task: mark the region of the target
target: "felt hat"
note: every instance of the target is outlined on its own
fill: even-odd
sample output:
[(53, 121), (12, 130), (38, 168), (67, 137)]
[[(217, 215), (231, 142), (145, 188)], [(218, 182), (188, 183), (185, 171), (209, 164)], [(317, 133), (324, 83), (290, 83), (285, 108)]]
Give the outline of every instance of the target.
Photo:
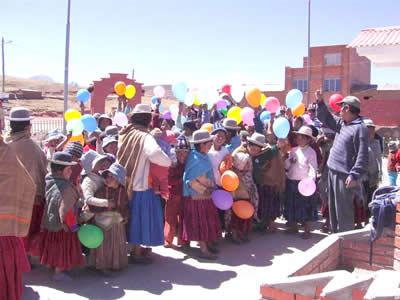
[(53, 130), (48, 132), (48, 136), (45, 140), (45, 142), (50, 142), (54, 140), (56, 140), (64, 136), (63, 135), (59, 130), (60, 129), (55, 129)]
[(50, 161), (51, 163), (59, 165), (68, 166), (76, 165), (77, 163), (72, 161), (72, 155), (66, 152), (56, 152)]
[(126, 173), (126, 169), (121, 165), (117, 163), (113, 163), (108, 169), (103, 172), (103, 174), (107, 174), (108, 172), (112, 174), (116, 177), (118, 181), (121, 185), (125, 186)]
[(310, 127), (306, 126), (302, 126), (298, 131), (294, 131), (295, 134), (299, 134), (307, 136), (313, 139), (314, 139), (313, 132), (313, 131)]
[(130, 115), (141, 114), (145, 113), (146, 114), (152, 114), (150, 105), (146, 104), (137, 104), (133, 110), (130, 114)]
[(97, 129), (96, 130), (90, 133), (89, 134), (87, 139), (86, 140), (87, 143), (89, 143), (95, 140), (96, 140), (97, 136), (99, 135), (99, 136), (101, 135), (101, 131)]
[(237, 130), (240, 129), (240, 128), (241, 127), (237, 126), (237, 121), (235, 119), (229, 118), (225, 118), (227, 119), (224, 119), (222, 124), (225, 129), (233, 130)]
[(16, 122), (29, 121), (35, 118), (30, 115), (30, 110), (26, 109), (28, 108), (20, 107), (15, 107), (11, 109), (8, 117), (5, 118), (9, 120), (10, 121)]
[(247, 141), (258, 146), (262, 147), (262, 148), (267, 146), (266, 141), (266, 140), (265, 136), (259, 133), (255, 132), (251, 137), (247, 137)]
[(208, 130), (202, 129), (198, 129), (200, 130), (196, 130), (193, 134), (191, 143), (192, 142), (194, 144), (198, 144), (208, 142), (213, 140), (213, 138), (210, 134)]
[(116, 142), (114, 143), (118, 143), (117, 139), (113, 136), (107, 136), (103, 139), (102, 143), (102, 147), (103, 149), (110, 144)]
[(389, 152), (393, 152), (398, 150), (398, 144), (396, 142), (392, 141), (388, 143), (388, 148)]

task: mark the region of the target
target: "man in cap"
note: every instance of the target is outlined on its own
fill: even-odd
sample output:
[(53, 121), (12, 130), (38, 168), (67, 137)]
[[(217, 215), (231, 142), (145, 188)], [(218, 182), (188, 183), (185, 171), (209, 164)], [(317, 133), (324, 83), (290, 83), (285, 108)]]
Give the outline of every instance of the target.
[(356, 97), (352, 96), (348, 96), (336, 104), (341, 105), (340, 117), (334, 116), (330, 113), (323, 99), (321, 91), (319, 89), (316, 93), (317, 109), (317, 117), (325, 126), (335, 131), (336, 135), (327, 163), (329, 170), (328, 180), (329, 192), (329, 209), (332, 232), (342, 232), (354, 229), (354, 211), (353, 198), (356, 192), (359, 194), (361, 187), (361, 178), (368, 173), (368, 130), (360, 116), (360, 100)]
[[(35, 202), (32, 213), (31, 225), (28, 235), (24, 240), (27, 253), (33, 256), (40, 256), (39, 242), (41, 221), (44, 208), (45, 190), (45, 177), (47, 173), (47, 160), (45, 155), (38, 145), (31, 139), (31, 120), (34, 118), (30, 116), (30, 112), (28, 109), (21, 107), (16, 107), (11, 110), (8, 119), (10, 122), (10, 131), (4, 139), (7, 144), (9, 144), (10, 149), (15, 152), (17, 156), (31, 176), (36, 185)], [(25, 184), (24, 182), (20, 182), (21, 186)]]

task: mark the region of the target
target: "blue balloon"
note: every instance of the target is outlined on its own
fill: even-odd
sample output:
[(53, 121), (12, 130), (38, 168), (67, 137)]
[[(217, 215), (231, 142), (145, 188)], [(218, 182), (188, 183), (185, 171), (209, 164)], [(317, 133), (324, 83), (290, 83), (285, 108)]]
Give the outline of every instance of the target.
[(278, 109), (275, 114), (275, 117), (279, 116), (281, 112), (281, 111), (282, 110)]
[(290, 126), (289, 122), (286, 118), (282, 117), (276, 118), (273, 124), (273, 131), (277, 138), (282, 139), (286, 138), (288, 135), (290, 130)]
[(86, 89), (82, 89), (78, 91), (77, 96), (77, 100), (82, 103), (85, 103), (89, 101), (90, 95), (89, 91), (86, 90)]
[(84, 129), (84, 130), (88, 132), (92, 132), (96, 130), (97, 126), (97, 122), (95, 118), (91, 115), (90, 114), (86, 114), (81, 117), (81, 122), (83, 123)]
[(187, 93), (187, 87), (185, 83), (183, 82), (179, 82), (172, 86), (172, 91), (174, 95), (180, 102), (184, 102), (185, 97)]
[(263, 111), (260, 116), (260, 119), (263, 123), (265, 120), (269, 120), (271, 117), (271, 115), (269, 111)]
[[(159, 112), (162, 112), (163, 108), (163, 104), (161, 103), (160, 102), (159, 108)], [(153, 111), (154, 110), (156, 109), (156, 105), (154, 103), (152, 106)]]
[(156, 104), (158, 99), (159, 98), (155, 96), (154, 95), (151, 99), (152, 104)]
[(301, 91), (297, 89), (293, 89), (289, 91), (286, 97), (286, 103), (287, 107), (292, 109), (293, 108), (297, 107), (302, 101), (303, 99), (303, 95)]

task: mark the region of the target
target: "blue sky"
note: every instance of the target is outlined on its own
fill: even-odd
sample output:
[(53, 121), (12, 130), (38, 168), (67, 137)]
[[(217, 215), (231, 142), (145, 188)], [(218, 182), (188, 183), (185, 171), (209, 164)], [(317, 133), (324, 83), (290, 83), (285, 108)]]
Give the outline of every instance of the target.
[[(112, 72), (131, 73), (134, 67), (137, 80), (146, 84), (170, 83), (183, 80), (193, 84), (214, 84), (227, 83), (238, 78), (249, 83), (263, 83), (284, 84), (284, 65), (298, 67), (302, 65), (302, 57), (307, 54), (307, 0), (204, 0), (200, 1), (184, 0), (111, 0), (72, 0), (71, 19), (70, 66), (70, 80), (85, 85)], [(0, 34), (14, 43), (6, 44), (6, 75), (24, 77), (45, 74), (63, 83), (67, 0), (1, 0), (0, 5)], [(346, 44), (356, 37), (360, 30), (364, 28), (400, 25), (398, 14), (400, 7), (400, 0), (312, 0), (311, 27), (311, 46), (323, 45)], [(387, 69), (377, 70), (373, 68), (372, 83), (400, 83), (400, 69)]]

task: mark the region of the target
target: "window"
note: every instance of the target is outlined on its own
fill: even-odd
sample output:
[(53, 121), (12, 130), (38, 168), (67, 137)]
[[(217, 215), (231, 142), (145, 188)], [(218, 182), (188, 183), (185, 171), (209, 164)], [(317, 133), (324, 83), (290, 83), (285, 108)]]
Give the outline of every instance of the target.
[(329, 92), (334, 92), (341, 91), (341, 79), (325, 79), (324, 82), (324, 91)]
[(307, 92), (308, 88), (308, 84), (307, 80), (300, 79), (298, 80), (293, 80), (292, 87), (294, 89), (298, 89), (303, 92)]
[(325, 66), (334, 65), (341, 65), (341, 53), (331, 53), (329, 54), (325, 54), (324, 57), (324, 62)]

